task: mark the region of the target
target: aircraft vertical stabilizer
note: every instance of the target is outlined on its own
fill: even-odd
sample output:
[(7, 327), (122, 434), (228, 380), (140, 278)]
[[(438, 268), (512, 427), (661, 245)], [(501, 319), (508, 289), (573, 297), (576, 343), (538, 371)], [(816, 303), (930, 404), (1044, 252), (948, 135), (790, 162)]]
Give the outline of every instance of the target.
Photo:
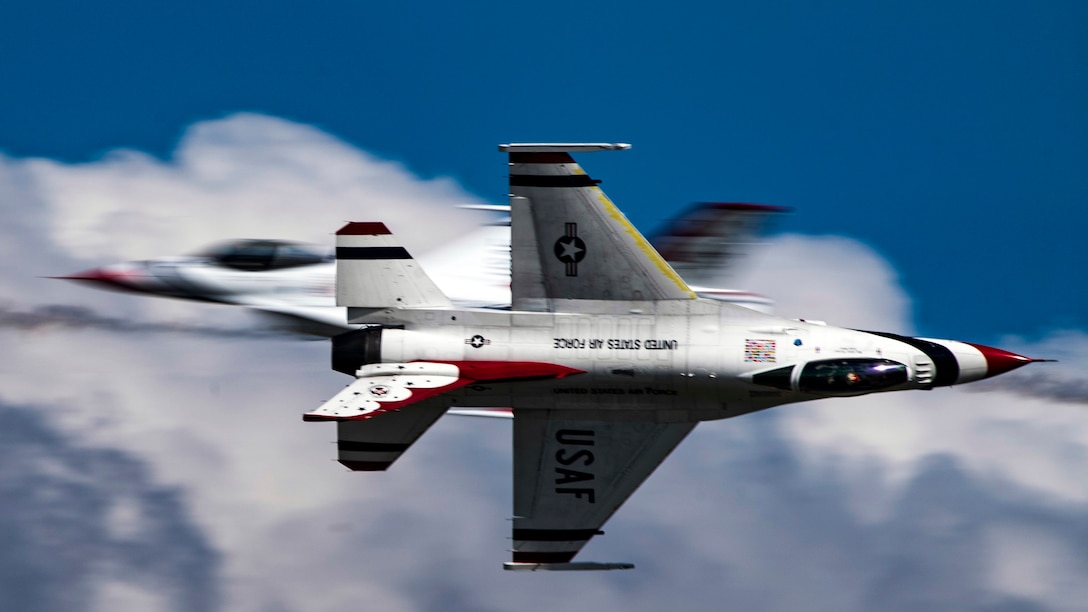
[[(519, 237), (531, 221), (536, 258), (516, 240), (512, 260), (512, 295), (514, 307), (553, 311), (552, 300), (576, 299), (597, 300), (646, 300), (691, 299), (697, 297), (682, 279), (608, 198), (595, 181), (570, 156), (571, 151), (622, 150), (630, 147), (623, 144), (505, 144), (498, 149), (509, 153), (510, 182), (513, 234)], [(517, 199), (528, 198), (528, 207)]]
[(349, 223), (337, 232), (336, 258), (337, 262), (336, 293), (337, 306), (366, 309), (397, 307), (451, 307), (451, 302), (426, 274), (404, 247), (400, 245), (383, 223)]

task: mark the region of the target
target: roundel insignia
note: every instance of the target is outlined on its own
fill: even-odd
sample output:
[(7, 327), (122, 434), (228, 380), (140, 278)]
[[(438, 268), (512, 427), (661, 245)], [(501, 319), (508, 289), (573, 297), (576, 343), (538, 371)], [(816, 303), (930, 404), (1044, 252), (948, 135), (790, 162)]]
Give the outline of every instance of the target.
[(467, 339), (466, 338), (465, 343), (475, 348), (480, 348), (486, 345), (492, 344), (490, 340), (479, 334), (477, 334)]
[(371, 395), (378, 398), (386, 396), (390, 390), (388, 386), (384, 385), (371, 385), (368, 390)]
[(578, 276), (578, 263), (584, 259), (587, 253), (586, 243), (577, 234), (577, 223), (565, 223), (565, 234), (556, 240), (553, 251), (558, 260), (566, 266), (566, 276)]
[(583, 260), (586, 254), (586, 246), (583, 240), (575, 236), (573, 237), (563, 236), (556, 241), (554, 248), (555, 255), (562, 263), (577, 263)]

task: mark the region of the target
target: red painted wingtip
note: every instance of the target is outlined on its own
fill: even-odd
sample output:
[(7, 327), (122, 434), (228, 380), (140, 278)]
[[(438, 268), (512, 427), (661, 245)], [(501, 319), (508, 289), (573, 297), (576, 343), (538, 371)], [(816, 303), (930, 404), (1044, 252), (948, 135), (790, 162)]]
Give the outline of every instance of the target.
[(1027, 357), (1001, 349), (978, 344), (968, 343), (982, 353), (986, 360), (987, 364), (987, 378), (1003, 374), (1011, 371), (1031, 363), (1052, 361), (1054, 360), (1036, 359)]
[(350, 222), (335, 233), (339, 236), (344, 235), (387, 235), (392, 234), (383, 222)]

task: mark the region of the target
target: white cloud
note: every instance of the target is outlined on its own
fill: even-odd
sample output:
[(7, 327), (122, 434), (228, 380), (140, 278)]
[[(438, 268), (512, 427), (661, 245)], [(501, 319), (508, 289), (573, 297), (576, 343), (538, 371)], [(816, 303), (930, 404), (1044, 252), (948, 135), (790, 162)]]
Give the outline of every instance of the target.
[[(1060, 594), (1060, 601), (1071, 603), (1088, 601), (1088, 581), (1083, 580), (1088, 573), (1088, 565), (1076, 549), (1077, 543), (1040, 529), (1014, 526), (998, 526), (988, 534), (991, 550), (989, 557), (991, 561), (989, 584), (994, 590), (1018, 597), (1048, 599), (1055, 593)], [(1072, 604), (1067, 609), (1074, 609)]]
[(911, 300), (898, 283), (898, 275), (888, 262), (870, 248), (855, 240), (838, 236), (783, 235), (772, 238), (749, 255), (735, 282), (736, 286), (772, 297), (775, 301), (776, 314), (784, 317), (826, 321), (830, 324), (859, 329), (868, 329), (908, 334), (912, 331)]
[[(714, 608), (729, 600), (739, 609), (915, 609), (1026, 602), (1060, 609), (1083, 591), (1044, 576), (1055, 567), (1085, 568), (1087, 546), (1054, 544), (1073, 537), (1083, 517), (1088, 440), (1082, 405), (1025, 398), (1002, 388), (978, 394), (949, 390), (804, 404), (699, 427), (585, 550), (585, 559), (637, 562), (636, 572), (574, 575), (503, 574), (511, 507), (509, 422), (443, 419), (387, 474), (350, 474), (335, 464), (332, 427), (302, 422), (299, 414), (335, 393), (347, 379), (328, 370), (328, 343), (92, 329), (1, 328), (0, 402), (34, 407), (45, 423), (87, 448), (118, 453), (146, 471), (146, 489), (182, 491), (172, 506), (180, 536), (164, 529), (153, 542), (207, 540), (206, 575), (189, 578), (210, 601), (232, 610), (451, 609), (609, 609)], [(0, 248), (43, 254), (33, 273), (47, 267), (181, 252), (218, 237), (261, 236), (324, 240), (343, 220), (385, 219), (392, 225), (443, 214), (451, 203), (475, 200), (448, 181), (425, 181), (307, 126), (267, 117), (240, 115), (191, 127), (172, 160), (158, 161), (136, 152), (117, 152), (98, 162), (72, 165), (46, 160), (0, 159), (0, 195), (28, 205), (0, 209)], [(774, 296), (782, 313), (857, 327), (910, 332), (910, 303), (887, 262), (861, 243), (837, 237), (785, 236), (757, 254), (745, 287)], [(28, 280), (26, 268), (0, 266), (0, 296), (23, 310), (48, 302), (88, 305), (100, 314), (160, 319), (168, 302), (101, 293), (59, 282)], [(94, 528), (120, 541), (140, 540), (157, 524), (127, 489), (115, 493), (105, 479), (90, 480), (87, 488), (106, 499)], [(101, 608), (183, 607), (188, 600), (165, 587), (150, 591), (110, 575), (97, 582)], [(1012, 349), (1066, 359), (1059, 367), (1082, 372), (1088, 355), (1070, 335)], [(237, 314), (228, 307), (184, 304), (176, 311), (214, 326)], [(41, 457), (0, 436), (11, 465), (45, 465)], [(425, 241), (445, 233), (450, 223), (410, 224), (405, 239)], [(36, 519), (0, 513), (0, 530), (30, 527)], [(75, 568), (81, 580), (98, 580), (95, 556)], [(30, 545), (17, 551), (31, 568), (43, 550)], [(1020, 567), (1017, 554), (1025, 546), (1034, 554)], [(63, 579), (44, 572), (44, 585)]]
[(162, 161), (136, 151), (117, 149), (96, 162), (72, 165), (44, 159), (10, 161), (35, 187), (35, 193), (49, 212), (47, 230), (53, 241), (81, 259), (115, 260), (176, 254), (201, 247), (210, 241), (243, 237), (296, 239), (331, 245), (331, 234), (346, 221), (381, 218), (415, 247), (437, 244), (474, 224), (474, 215), (451, 209), (452, 204), (480, 202), (449, 179), (420, 180), (397, 163), (381, 160), (312, 127), (262, 115), (238, 114), (218, 120), (201, 122), (186, 130), (171, 159)]
[[(812, 464), (864, 465), (877, 460), (890, 487), (880, 499), (890, 503), (897, 485), (908, 481), (921, 460), (938, 453), (959, 457), (979, 476), (1010, 480), (1027, 489), (1069, 502), (1088, 503), (1088, 483), (1082, 476), (1088, 461), (1088, 426), (1083, 405), (1088, 398), (1081, 374), (1088, 365), (1088, 335), (1064, 330), (1035, 343), (1009, 337), (1001, 346), (1030, 356), (1061, 359), (1060, 363), (1031, 365), (1019, 371), (978, 384), (923, 393), (880, 394), (845, 400), (827, 400), (780, 408), (782, 432), (796, 443)], [(876, 253), (857, 241), (839, 237), (787, 235), (775, 238), (754, 253), (741, 285), (775, 297), (780, 315), (822, 319), (848, 327), (910, 334), (910, 299), (899, 285), (894, 269)], [(858, 510), (878, 514), (887, 510), (870, 498)]]

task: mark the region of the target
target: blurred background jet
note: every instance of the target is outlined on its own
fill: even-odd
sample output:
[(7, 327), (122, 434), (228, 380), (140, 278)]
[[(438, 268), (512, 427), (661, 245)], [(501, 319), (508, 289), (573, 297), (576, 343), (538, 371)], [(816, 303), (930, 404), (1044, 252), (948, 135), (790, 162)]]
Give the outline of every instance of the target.
[[(193, 254), (111, 264), (59, 278), (84, 283), (98, 288), (156, 296), (244, 306), (275, 319), (276, 327), (305, 335), (333, 336), (358, 326), (347, 324), (346, 309), (335, 305), (335, 257), (331, 248), (285, 240), (241, 239), (214, 245)], [(770, 220), (787, 208), (750, 204), (726, 203), (698, 203), (664, 225), (650, 241), (699, 296), (724, 301), (769, 313), (773, 310), (773, 301), (765, 296), (726, 287), (747, 252), (768, 229)], [(510, 224), (508, 218), (483, 226), (463, 238), (423, 254), (418, 258), (428, 274), (457, 307), (510, 308)], [(505, 206), (486, 206), (487, 210), (508, 211)]]

